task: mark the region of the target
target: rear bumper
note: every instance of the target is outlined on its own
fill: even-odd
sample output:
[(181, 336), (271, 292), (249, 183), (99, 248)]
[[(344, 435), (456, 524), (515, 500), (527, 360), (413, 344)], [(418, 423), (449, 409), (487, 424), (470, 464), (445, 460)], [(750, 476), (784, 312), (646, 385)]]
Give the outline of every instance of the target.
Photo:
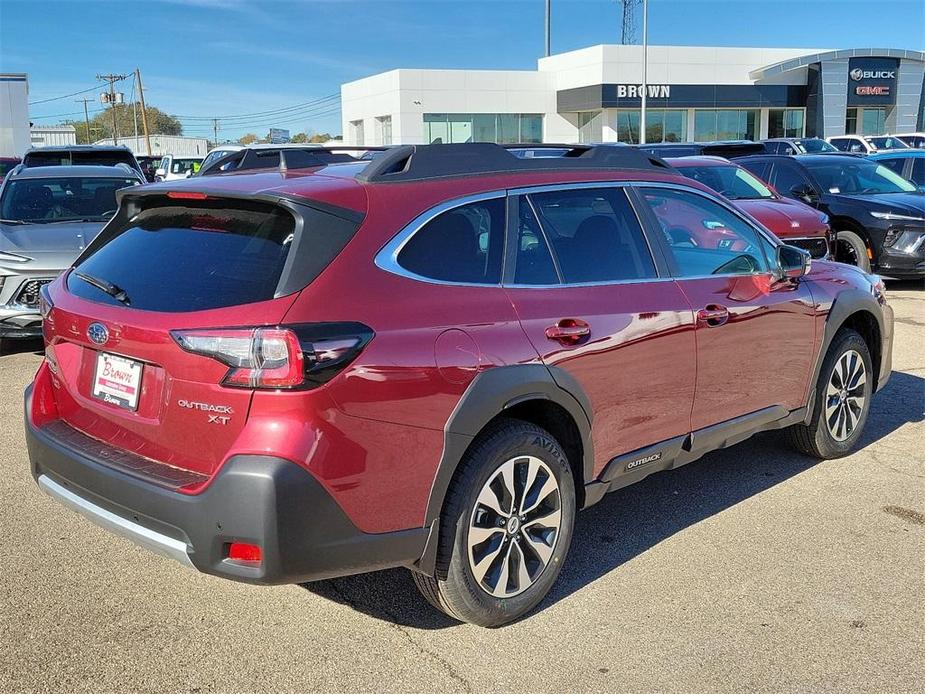
[[(31, 418), (32, 386), (26, 390), (26, 435), (33, 477), (42, 490), (96, 523), (158, 553), (203, 572), (235, 580), (260, 584), (296, 583), (413, 564), (422, 556), (429, 529), (421, 528), (372, 535), (358, 530), (318, 481), (300, 465), (279, 458), (259, 455), (235, 456), (228, 460), (208, 487), (198, 495), (185, 495), (133, 477), (105, 463), (107, 446), (100, 444), (100, 456), (68, 447), (64, 441), (33, 425)], [(259, 566), (240, 565), (226, 559), (230, 542), (257, 544), (263, 549), (263, 560)]]

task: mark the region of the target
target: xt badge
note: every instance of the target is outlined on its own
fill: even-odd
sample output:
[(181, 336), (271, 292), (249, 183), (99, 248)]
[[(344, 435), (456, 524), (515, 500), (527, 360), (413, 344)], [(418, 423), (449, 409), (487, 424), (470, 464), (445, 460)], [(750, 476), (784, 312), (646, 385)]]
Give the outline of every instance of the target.
[(176, 402), (181, 408), (197, 410), (207, 413), (209, 423), (225, 425), (230, 421), (230, 416), (234, 413), (230, 406), (197, 402), (181, 399)]

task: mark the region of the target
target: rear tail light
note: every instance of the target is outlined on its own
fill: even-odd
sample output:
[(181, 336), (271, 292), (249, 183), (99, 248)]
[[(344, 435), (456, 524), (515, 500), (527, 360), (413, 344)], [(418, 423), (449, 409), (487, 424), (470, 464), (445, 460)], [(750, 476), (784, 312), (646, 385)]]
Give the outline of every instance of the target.
[(310, 389), (325, 383), (346, 367), (357, 356), (373, 337), (373, 331), (360, 323), (322, 323), (295, 326), (192, 330), (173, 331), (172, 336), (179, 346), (186, 351), (212, 358), (231, 367), (223, 379), (221, 384), (230, 387), (269, 389)]

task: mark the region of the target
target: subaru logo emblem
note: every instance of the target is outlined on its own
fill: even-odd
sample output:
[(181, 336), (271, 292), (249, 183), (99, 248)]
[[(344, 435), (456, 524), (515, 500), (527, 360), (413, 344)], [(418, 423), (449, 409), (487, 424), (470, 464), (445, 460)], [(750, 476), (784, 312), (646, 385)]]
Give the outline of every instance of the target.
[(94, 322), (89, 325), (87, 329), (87, 336), (94, 344), (103, 345), (109, 340), (109, 331), (104, 325)]

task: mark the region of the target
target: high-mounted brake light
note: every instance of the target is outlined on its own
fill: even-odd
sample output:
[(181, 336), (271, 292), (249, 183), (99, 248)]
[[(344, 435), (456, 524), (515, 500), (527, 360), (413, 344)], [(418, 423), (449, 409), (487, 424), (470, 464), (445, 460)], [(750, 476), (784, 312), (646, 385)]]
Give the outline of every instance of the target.
[(373, 331), (360, 323), (322, 323), (294, 326), (191, 330), (172, 331), (172, 335), (177, 344), (186, 351), (212, 358), (231, 367), (221, 383), (228, 387), (271, 389), (310, 389), (325, 383), (341, 371), (357, 356), (373, 337)]
[(170, 191), (166, 194), (168, 198), (175, 199), (183, 199), (204, 200), (208, 197), (205, 193), (199, 192)]

